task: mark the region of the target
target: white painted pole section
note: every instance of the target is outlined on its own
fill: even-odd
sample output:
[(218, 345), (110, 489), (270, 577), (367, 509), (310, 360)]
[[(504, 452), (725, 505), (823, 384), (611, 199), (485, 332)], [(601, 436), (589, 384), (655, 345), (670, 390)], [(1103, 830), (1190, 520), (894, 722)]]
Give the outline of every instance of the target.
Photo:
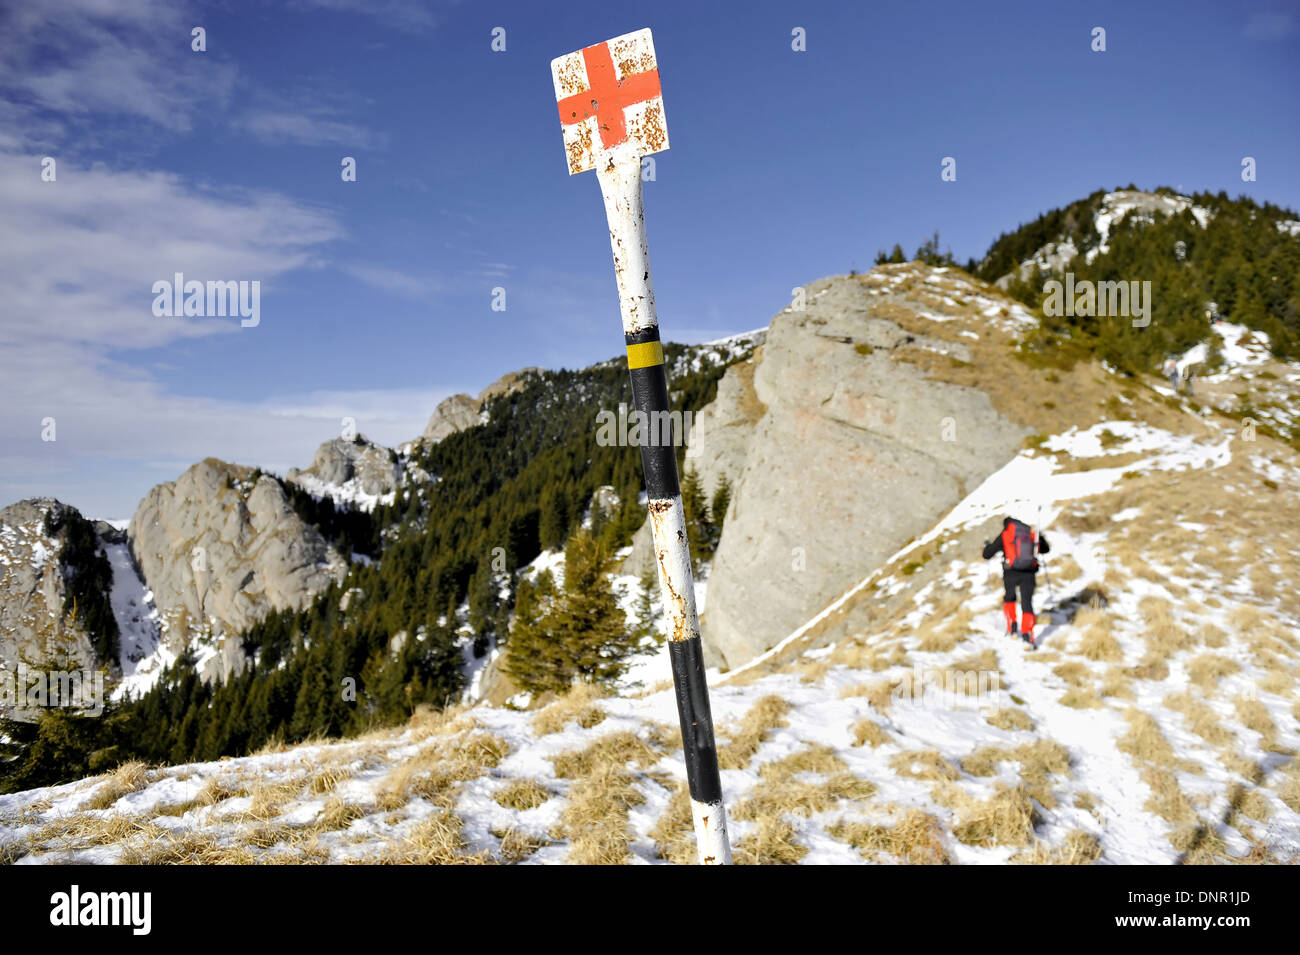
[(618, 154), (618, 150), (601, 153), (598, 159), (597, 174), (604, 202), (612, 247), (624, 334), (634, 333), (657, 324), (652, 281), (650, 277), (647, 237), (645, 227), (639, 157), (634, 153)]
[(701, 865), (731, 865), (733, 862), (725, 808), (721, 802), (706, 804), (691, 800), (693, 822), (697, 840), (698, 860)]
[[(620, 157), (611, 152), (601, 155), (597, 161), (597, 171), (607, 216), (624, 332), (628, 335), (657, 325), (643, 208), (640, 157), (634, 154)], [(668, 500), (648, 500), (662, 598), (669, 625), (669, 640), (681, 641), (700, 637), (682, 501), (679, 494)], [(721, 802), (707, 804), (691, 800), (699, 864), (728, 866), (732, 861), (725, 809)]]

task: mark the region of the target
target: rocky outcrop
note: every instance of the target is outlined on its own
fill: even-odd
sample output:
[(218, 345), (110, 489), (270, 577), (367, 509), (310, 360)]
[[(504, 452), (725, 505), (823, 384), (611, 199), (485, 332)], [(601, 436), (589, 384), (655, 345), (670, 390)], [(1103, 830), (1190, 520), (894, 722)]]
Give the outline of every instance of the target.
[(286, 474), (286, 480), (297, 483), (314, 493), (331, 492), (337, 503), (347, 503), (352, 499), (378, 498), (393, 493), (400, 484), (401, 468), (395, 453), (360, 436), (353, 439), (338, 438), (325, 442), (318, 449), (309, 468), (300, 470), (292, 467)]
[(11, 670), (20, 662), (36, 665), (67, 660), (69, 669), (98, 665), (88, 635), (63, 610), (68, 584), (60, 560), (60, 542), (45, 532), (46, 516), (63, 512), (67, 507), (55, 499), (39, 498), (21, 501), (0, 510), (0, 664)]
[(154, 602), (165, 625), (166, 643), (176, 653), (197, 637), (209, 647), (203, 670), (205, 677), (222, 679), (245, 664), (237, 635), (272, 609), (302, 608), (315, 593), (343, 574), (347, 566), (316, 528), (304, 522), (294, 511), (282, 485), (272, 476), (209, 458), (186, 471), (175, 481), (154, 487), (137, 508), (128, 532), (132, 552), (153, 593)]
[(479, 420), (479, 401), (466, 394), (456, 394), (445, 399), (438, 404), (423, 433), (424, 440), (435, 443), (444, 439), (452, 434), (477, 424)]
[(751, 396), (743, 388), (746, 371), (736, 370), (696, 429), (688, 457), (702, 473), (735, 474), (731, 503), (712, 570), (702, 630), (709, 662), (733, 668), (771, 647), (959, 501), (965, 493), (1012, 456), (1027, 431), (997, 413), (985, 392), (935, 379), (898, 355), (927, 351), (959, 364), (970, 358), (969, 350), (951, 335), (929, 335), (917, 327), (918, 308), (904, 322), (897, 304), (870, 293), (857, 278), (837, 277), (805, 286), (805, 310), (786, 309), (773, 320), (760, 356), (754, 360)]
[(731, 365), (719, 381), (715, 399), (694, 417), (690, 440), (685, 455), (685, 466), (696, 471), (706, 498), (711, 500), (715, 491), (724, 480), (734, 487), (747, 459), (755, 429), (766, 409), (755, 392), (754, 383), (755, 372), (761, 363), (763, 351), (761, 345), (751, 358)]
[(497, 396), (515, 393), (523, 389), (529, 375), (541, 369), (528, 367), (504, 375), (483, 389), (476, 399), (467, 394), (452, 395), (438, 404), (425, 429), (421, 439), (433, 443), (440, 441), (452, 434), (480, 423), (483, 405)]

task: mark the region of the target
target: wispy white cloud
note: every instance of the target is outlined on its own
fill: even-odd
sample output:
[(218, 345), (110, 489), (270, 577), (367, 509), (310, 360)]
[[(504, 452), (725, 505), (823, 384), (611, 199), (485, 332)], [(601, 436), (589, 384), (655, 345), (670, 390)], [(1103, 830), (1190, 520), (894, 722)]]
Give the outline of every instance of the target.
[[(9, 495), (53, 492), (99, 467), (97, 460), (140, 462), (159, 458), (197, 460), (210, 454), (258, 464), (306, 464), (316, 444), (337, 429), (334, 407), (313, 410), (307, 403), (292, 404), (297, 413), (278, 413), (261, 401), (220, 400), (173, 394), (151, 373), (123, 355), (131, 350), (164, 346), (207, 335), (258, 333), (218, 319), (159, 318), (152, 314), (152, 284), (179, 271), (198, 280), (257, 280), (268, 286), (291, 271), (320, 263), (343, 230), (330, 213), (276, 194), (199, 188), (172, 173), (124, 172), (60, 161), (55, 182), (42, 182), (40, 155), (4, 150), (0, 156), (0, 303), (0, 441), (6, 449), (0, 463), (0, 488)], [(147, 488), (125, 484), (95, 492), (116, 516)], [(54, 418), (56, 441), (42, 441), (43, 421)]]
[(389, 136), (329, 115), (324, 110), (318, 109), (254, 109), (235, 119), (235, 125), (265, 143), (287, 143), (310, 146), (335, 145), (351, 149), (381, 149), (387, 146)]
[(195, 53), (189, 47), (190, 28), (200, 23), (185, 5), (162, 0), (64, 0), (58, 3), (17, 3), (0, 5), (0, 90), (9, 112), (49, 132), (51, 111), (70, 121), (95, 113), (138, 119), (179, 133), (190, 129), (196, 109), (219, 110), (233, 91), (237, 73), (232, 64), (213, 53)]
[(343, 262), (337, 266), (340, 271), (372, 287), (394, 294), (417, 299), (425, 299), (444, 288), (441, 281), (431, 276), (414, 274), (396, 269), (372, 264)]

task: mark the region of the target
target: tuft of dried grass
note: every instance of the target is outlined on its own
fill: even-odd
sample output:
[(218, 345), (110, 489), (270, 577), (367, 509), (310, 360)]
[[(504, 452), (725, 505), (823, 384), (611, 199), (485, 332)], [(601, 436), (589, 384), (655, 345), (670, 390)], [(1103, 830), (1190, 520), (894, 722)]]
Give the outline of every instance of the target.
[(1024, 786), (1010, 787), (1001, 786), (989, 799), (980, 801), (967, 797), (956, 800), (957, 818), (952, 830), (953, 837), (967, 845), (986, 847), (994, 845), (1020, 847), (1029, 845), (1040, 819), (1030, 792)]
[(314, 824), (317, 829), (323, 831), (333, 831), (345, 829), (354, 821), (364, 817), (367, 813), (365, 808), (359, 805), (347, 803), (336, 794), (329, 797)]
[(786, 819), (769, 817), (759, 820), (753, 830), (739, 840), (734, 848), (733, 858), (735, 863), (741, 865), (795, 865), (808, 853), (808, 848), (797, 841), (795, 828)]
[(365, 863), (415, 865), (474, 865), (491, 864), (493, 860), (489, 852), (467, 853), (462, 821), (453, 811), (441, 809), (422, 820), (404, 835), (391, 841), (382, 849), (372, 856), (357, 860)]
[(630, 773), (613, 759), (592, 759), (592, 769), (583, 775), (570, 790), (568, 803), (562, 815), (563, 830), (571, 842), (568, 861), (580, 865), (601, 865), (624, 864), (628, 859), (633, 836), (628, 822), (629, 808), (644, 803), (644, 797), (636, 790)]
[(1185, 693), (1167, 695), (1162, 702), (1168, 708), (1183, 714), (1185, 724), (1190, 731), (1216, 746), (1226, 746), (1235, 742), (1235, 736), (1221, 725), (1214, 711), (1204, 702)]
[(1099, 861), (1102, 855), (1101, 845), (1095, 835), (1080, 829), (1069, 831), (1058, 847), (1052, 847), (1040, 842), (1035, 843), (1031, 849), (1016, 854), (1009, 861), (1013, 864), (1050, 865), (1091, 865)]
[(906, 751), (891, 757), (890, 767), (899, 775), (915, 779), (930, 781), (949, 781), (959, 779), (960, 771), (938, 751), (931, 750)]
[(748, 767), (752, 758), (773, 729), (789, 725), (784, 718), (790, 710), (790, 704), (780, 696), (769, 694), (759, 699), (747, 712), (736, 729), (728, 734), (729, 742), (718, 749), (719, 766), (723, 769), (743, 769)]
[(1187, 674), (1190, 681), (1207, 690), (1212, 690), (1223, 677), (1231, 675), (1239, 671), (1240, 667), (1236, 662), (1226, 657), (1209, 653), (1199, 655), (1190, 661), (1187, 666)]
[(1018, 730), (1033, 731), (1035, 724), (1031, 717), (1022, 710), (1015, 708), (1002, 708), (985, 717), (987, 722), (997, 728), (1004, 730)]
[(540, 783), (532, 779), (515, 779), (496, 791), (493, 796), (494, 801), (505, 808), (524, 811), (536, 808), (552, 798), (554, 794)]
[(692, 865), (697, 859), (697, 846), (693, 829), (693, 819), (688, 786), (684, 781), (677, 786), (666, 808), (648, 834), (654, 840), (657, 856), (678, 865)]
[(561, 778), (578, 779), (587, 776), (605, 766), (625, 767), (631, 762), (643, 769), (659, 761), (662, 755), (630, 730), (624, 730), (599, 737), (584, 749), (560, 754), (551, 758), (555, 766), (556, 775)]
[[(376, 788), (380, 809), (389, 810), (400, 808), (414, 795), (419, 795), (445, 808), (449, 808), (459, 789), (459, 784), (479, 777), (499, 763), (509, 752), (509, 745), (500, 737), (484, 732), (456, 732), (450, 729), (453, 723), (444, 723), (425, 736), (442, 735), (390, 771)], [(466, 724), (462, 719), (460, 729)]]
[(214, 834), (192, 830), (168, 831), (160, 829), (158, 833), (150, 833), (150, 838), (123, 846), (119, 862), (124, 865), (247, 865), (259, 860), (248, 846), (221, 842)]
[(144, 763), (137, 761), (130, 761), (122, 764), (106, 776), (105, 781), (98, 787), (94, 796), (85, 804), (85, 808), (93, 810), (107, 809), (124, 796), (142, 789), (148, 784), (148, 770)]
[(846, 687), (841, 691), (840, 698), (864, 697), (872, 708), (882, 714), (887, 712), (893, 701), (894, 694), (897, 684), (896, 680), (877, 680), (872, 683), (861, 683)]
[(862, 746), (869, 743), (873, 749), (890, 741), (892, 737), (875, 721), (868, 718), (862, 718), (855, 723), (853, 727), (854, 746)]
[(1138, 761), (1157, 767), (1198, 774), (1200, 769), (1196, 764), (1178, 757), (1161, 730), (1158, 722), (1148, 714), (1132, 708), (1125, 714), (1129, 724), (1128, 732), (1117, 741), (1117, 748)]
[(1085, 631), (1079, 641), (1077, 652), (1092, 661), (1105, 662), (1117, 661), (1123, 658), (1123, 651), (1118, 641), (1114, 636), (1107, 621), (1107, 625), (1094, 624)]
[(582, 728), (593, 728), (606, 718), (605, 710), (598, 705), (597, 701), (608, 696), (608, 692), (595, 684), (583, 681), (574, 684), (567, 693), (538, 712), (532, 720), (533, 731), (540, 737), (561, 731), (571, 721), (576, 720)]
[(892, 826), (874, 823), (840, 821), (826, 828), (829, 835), (858, 849), (863, 857), (873, 861), (883, 854), (904, 864), (919, 865), (952, 864), (943, 841), (943, 831), (937, 817), (915, 808), (900, 812), (893, 810), (898, 819)]
[(533, 835), (516, 828), (512, 828), (501, 833), (494, 833), (500, 840), (500, 848), (503, 860), (510, 864), (515, 864), (532, 855), (540, 849), (552, 844), (550, 840), (544, 837)]
[[(828, 746), (810, 745), (782, 759), (763, 765), (760, 770), (760, 781), (736, 807), (735, 816), (738, 820), (758, 820), (778, 818), (787, 812), (806, 817), (829, 808), (841, 799), (867, 800), (875, 794), (877, 787), (872, 783), (852, 775), (847, 769), (847, 764)], [(819, 780), (797, 778), (806, 774), (817, 774), (825, 778)]]

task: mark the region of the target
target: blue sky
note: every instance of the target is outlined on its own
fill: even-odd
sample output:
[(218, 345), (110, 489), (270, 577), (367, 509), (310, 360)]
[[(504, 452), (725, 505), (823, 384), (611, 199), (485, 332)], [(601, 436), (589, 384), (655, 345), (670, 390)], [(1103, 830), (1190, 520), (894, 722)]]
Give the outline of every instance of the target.
[[(1300, 11), (1295, 3), (1029, 4), (651, 3), (467, 3), (343, 0), (195, 3), (154, 0), (54, 0), (0, 11), (0, 432), (0, 504), (38, 494), (58, 497), (97, 517), (128, 518), (145, 490), (208, 455), (279, 470), (304, 465), (346, 416), (386, 444), (416, 437), (437, 401), (525, 365), (576, 367), (619, 354), (622, 341), (602, 206), (594, 175), (567, 176), (548, 63), (553, 57), (646, 25), (654, 30), (671, 140), (645, 193), (659, 314), (666, 338), (695, 342), (766, 324), (800, 283), (870, 265), (876, 250), (899, 241), (910, 251), (936, 228), (959, 260), (981, 255), (999, 233), (1104, 186), (1225, 190), (1300, 208)], [(190, 278), (261, 281), (261, 324), (153, 316), (151, 285), (178, 270)], [(341, 157), (357, 158), (358, 182), (340, 180)], [(1241, 157), (1256, 157), (1258, 181), (1240, 181)], [(957, 158), (957, 182), (940, 181), (942, 157)], [(190, 50), (192, 27), (205, 27), (207, 52)], [(1106, 53), (1090, 50), (1094, 26), (1106, 28)], [(56, 159), (57, 181), (40, 180), (44, 156)], [(491, 310), (493, 287), (506, 289), (506, 311)], [(806, 52), (791, 50), (793, 28), (806, 30)], [(506, 51), (491, 50), (493, 28), (505, 28)], [(42, 441), (45, 419), (54, 418), (56, 441)]]

